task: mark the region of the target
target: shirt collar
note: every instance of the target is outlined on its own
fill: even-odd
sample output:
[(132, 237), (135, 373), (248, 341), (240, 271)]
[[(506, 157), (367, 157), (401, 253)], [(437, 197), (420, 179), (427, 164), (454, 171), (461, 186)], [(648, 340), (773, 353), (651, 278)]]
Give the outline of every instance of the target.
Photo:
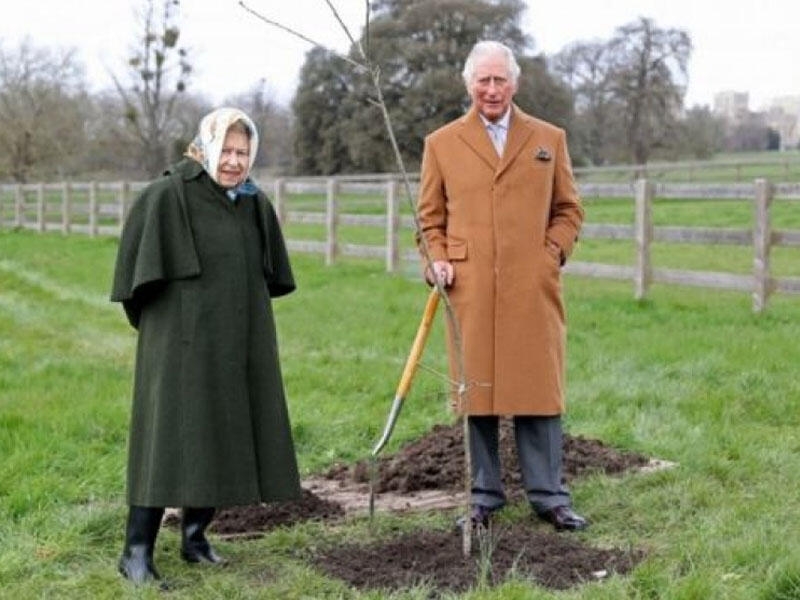
[(479, 112), (479, 116), (485, 127), (489, 128), (489, 125), (499, 126), (500, 127), (507, 131), (509, 126), (511, 111), (511, 105), (509, 107), (502, 117), (495, 122), (489, 121), (484, 115)]

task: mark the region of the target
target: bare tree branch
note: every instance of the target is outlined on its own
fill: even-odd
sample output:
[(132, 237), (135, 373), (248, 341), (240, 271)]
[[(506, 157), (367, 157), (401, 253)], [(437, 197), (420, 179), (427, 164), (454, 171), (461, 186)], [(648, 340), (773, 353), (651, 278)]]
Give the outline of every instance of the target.
[(328, 6), (344, 32), (350, 41), (352, 46), (354, 46), (358, 49), (360, 54), (366, 58), (366, 56), (360, 42), (355, 40), (349, 29), (341, 18), (337, 10), (330, 0), (324, 0)]
[(323, 48), (330, 51), (335, 55), (349, 63), (361, 71), (369, 71), (367, 66), (354, 60), (347, 55), (328, 49), (324, 45), (301, 33), (280, 23), (266, 17), (250, 7), (242, 0), (239, 0), (239, 5), (254, 16), (268, 24), (280, 29), (311, 44), (316, 47)]
[(370, 20), (370, 4), (369, 0), (365, 0), (365, 21), (364, 28), (365, 50), (363, 53), (369, 60), (370, 52), (370, 48), (369, 44), (370, 40), (370, 30), (369, 26)]

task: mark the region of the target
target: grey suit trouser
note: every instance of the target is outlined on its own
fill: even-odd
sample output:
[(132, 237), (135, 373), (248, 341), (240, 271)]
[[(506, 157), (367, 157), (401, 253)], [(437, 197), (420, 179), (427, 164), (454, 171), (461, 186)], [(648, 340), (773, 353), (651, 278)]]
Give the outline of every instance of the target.
[[(535, 511), (539, 512), (559, 506), (571, 506), (570, 494), (562, 482), (562, 425), (560, 416), (541, 417), (535, 416), (514, 416), (515, 439), (522, 478), (528, 500)], [(468, 418), (470, 437), (470, 453), (472, 465), (472, 503), (494, 509), (502, 507), (506, 501), (501, 476), (498, 427), (499, 420), (497, 416), (473, 416)]]

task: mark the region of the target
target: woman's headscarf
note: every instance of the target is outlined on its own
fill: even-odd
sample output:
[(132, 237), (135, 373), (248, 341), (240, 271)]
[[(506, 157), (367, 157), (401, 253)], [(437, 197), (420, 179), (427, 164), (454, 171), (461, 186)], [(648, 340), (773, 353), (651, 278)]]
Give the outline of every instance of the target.
[(237, 108), (223, 107), (213, 111), (201, 119), (197, 135), (187, 148), (185, 155), (201, 163), (211, 178), (218, 183), (217, 178), (217, 172), (221, 151), (225, 137), (230, 126), (237, 121), (241, 121), (251, 130), (248, 174), (254, 162), (259, 144), (258, 133), (254, 123), (247, 114)]

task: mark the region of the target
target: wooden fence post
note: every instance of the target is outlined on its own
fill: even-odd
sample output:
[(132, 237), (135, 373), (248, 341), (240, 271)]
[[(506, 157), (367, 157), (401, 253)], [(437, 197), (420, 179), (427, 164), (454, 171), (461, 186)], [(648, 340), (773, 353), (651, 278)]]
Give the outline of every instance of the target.
[(773, 290), (773, 284), (770, 274), (770, 254), (772, 237), (770, 217), (770, 207), (774, 192), (774, 186), (765, 179), (755, 179), (754, 219), (753, 238), (754, 250), (753, 273), (754, 280), (753, 303), (753, 311), (760, 314), (766, 307), (769, 296)]
[(389, 180), (387, 183), (386, 198), (386, 271), (392, 273), (397, 271), (399, 264), (399, 248), (398, 233), (400, 220), (399, 215), (399, 183), (395, 180)]
[(98, 230), (98, 225), (97, 186), (97, 182), (91, 181), (89, 188), (89, 233), (90, 237), (96, 237)]
[(338, 181), (334, 178), (328, 178), (327, 183), (326, 214), (326, 227), (327, 233), (325, 257), (325, 264), (329, 266), (334, 264), (337, 253), (337, 234), (338, 216), (337, 203)]
[(46, 209), (44, 187), (44, 183), (39, 183), (37, 187), (37, 232), (42, 233), (46, 231)]
[(70, 186), (69, 182), (64, 182), (62, 190), (62, 234), (70, 234)]
[(24, 223), (24, 196), (22, 184), (17, 184), (15, 191), (15, 218), (14, 225), (17, 229), (23, 227)]
[(127, 217), (128, 207), (128, 199), (130, 190), (128, 181), (123, 181), (119, 183), (118, 204), (118, 219), (121, 233), (121, 231)]
[(286, 206), (285, 204), (286, 184), (284, 179), (280, 178), (275, 180), (274, 185), (274, 204), (278, 220), (280, 225), (283, 226), (286, 220)]
[(651, 282), (652, 270), (650, 252), (650, 246), (653, 235), (652, 212), (652, 199), (654, 191), (654, 184), (646, 179), (638, 179), (635, 184), (635, 218), (634, 233), (636, 248), (636, 261), (634, 278), (635, 300), (642, 300), (646, 295)]

